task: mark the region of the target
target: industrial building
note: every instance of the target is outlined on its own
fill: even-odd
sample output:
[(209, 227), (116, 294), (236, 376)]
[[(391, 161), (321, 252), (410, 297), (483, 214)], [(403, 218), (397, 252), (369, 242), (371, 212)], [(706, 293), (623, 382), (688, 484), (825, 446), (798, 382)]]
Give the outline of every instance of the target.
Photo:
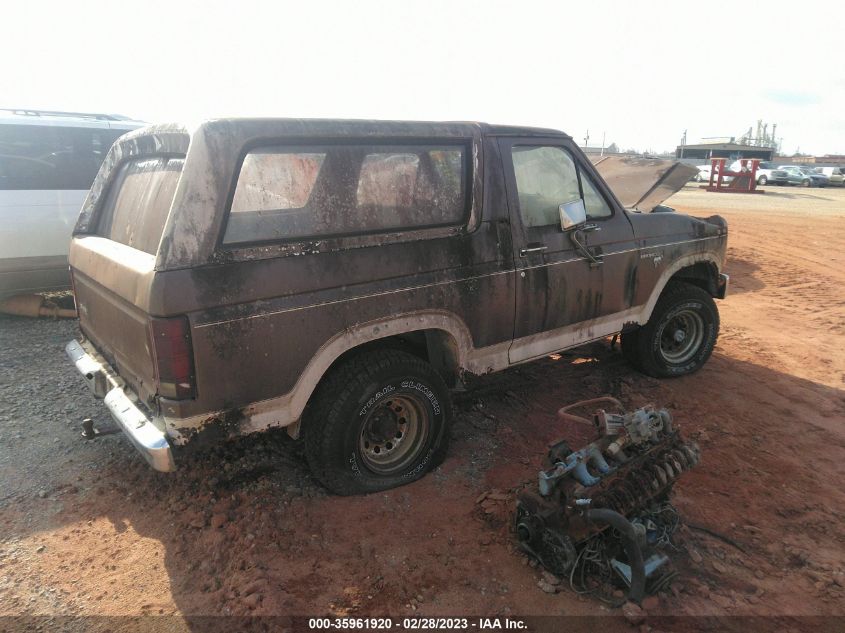
[(767, 161), (772, 160), (777, 148), (754, 145), (750, 145), (729, 141), (676, 146), (675, 157), (682, 160), (708, 160), (712, 158), (726, 158), (730, 159), (749, 158), (755, 158)]

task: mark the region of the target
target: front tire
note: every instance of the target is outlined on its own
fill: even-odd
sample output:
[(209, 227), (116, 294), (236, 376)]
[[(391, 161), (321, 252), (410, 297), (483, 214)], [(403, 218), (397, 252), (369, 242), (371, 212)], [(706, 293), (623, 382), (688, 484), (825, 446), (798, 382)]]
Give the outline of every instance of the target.
[(642, 372), (653, 377), (675, 377), (690, 374), (700, 369), (712, 354), (719, 333), (719, 315), (713, 298), (700, 287), (684, 282), (670, 281), (659, 298), (650, 319), (641, 329), (622, 334), (622, 349), (625, 357)]
[(396, 487), (416, 480), (442, 461), (448, 446), (452, 410), (449, 392), (443, 380), (433, 367), (418, 357), (404, 351), (386, 349), (360, 353), (333, 370), (318, 388), (302, 420), (306, 457), (313, 473), (330, 491), (343, 495), (371, 493)]
[(765, 186), (766, 185), (768, 181), (766, 176), (765, 175), (758, 177), (757, 184), (761, 186)]

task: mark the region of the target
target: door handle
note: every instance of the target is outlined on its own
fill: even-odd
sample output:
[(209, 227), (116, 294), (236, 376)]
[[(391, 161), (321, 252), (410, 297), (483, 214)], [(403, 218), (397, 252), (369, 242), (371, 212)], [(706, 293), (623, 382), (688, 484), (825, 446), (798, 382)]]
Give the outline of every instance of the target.
[(529, 243), (526, 248), (520, 249), (519, 253), (520, 257), (524, 257), (531, 253), (542, 252), (548, 249), (549, 246), (538, 243)]

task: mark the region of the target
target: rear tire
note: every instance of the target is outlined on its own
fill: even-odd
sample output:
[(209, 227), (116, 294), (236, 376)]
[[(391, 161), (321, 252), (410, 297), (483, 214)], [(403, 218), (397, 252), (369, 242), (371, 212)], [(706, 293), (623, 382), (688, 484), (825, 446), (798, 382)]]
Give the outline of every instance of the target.
[(760, 176), (757, 180), (757, 184), (762, 186), (766, 185), (768, 181), (766, 176), (764, 175)]
[(361, 353), (334, 369), (320, 385), (304, 415), (303, 430), (306, 457), (313, 474), (331, 491), (341, 495), (362, 494), (390, 489), (415, 481), (441, 462), (447, 450), (452, 412), (450, 394), (443, 380), (433, 367), (415, 355), (393, 348)]
[(705, 291), (697, 286), (684, 282), (670, 281), (659, 298), (650, 319), (641, 329), (622, 334), (622, 351), (626, 359), (645, 374), (655, 377), (675, 377), (690, 374), (700, 369), (709, 358), (715, 346), (719, 329), (719, 314), (712, 297)]

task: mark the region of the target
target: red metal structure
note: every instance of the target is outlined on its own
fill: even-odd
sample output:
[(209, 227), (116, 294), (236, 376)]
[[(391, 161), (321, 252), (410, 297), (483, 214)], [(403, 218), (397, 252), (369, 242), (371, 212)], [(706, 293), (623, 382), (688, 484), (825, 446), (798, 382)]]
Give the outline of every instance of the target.
[[(717, 192), (744, 193), (755, 193), (762, 194), (766, 192), (757, 188), (757, 178), (756, 174), (760, 161), (759, 159), (739, 159), (740, 167), (739, 171), (731, 171), (726, 169), (726, 158), (712, 158), (709, 185), (700, 187), (708, 191)], [(727, 176), (733, 179), (729, 182), (724, 182)]]

